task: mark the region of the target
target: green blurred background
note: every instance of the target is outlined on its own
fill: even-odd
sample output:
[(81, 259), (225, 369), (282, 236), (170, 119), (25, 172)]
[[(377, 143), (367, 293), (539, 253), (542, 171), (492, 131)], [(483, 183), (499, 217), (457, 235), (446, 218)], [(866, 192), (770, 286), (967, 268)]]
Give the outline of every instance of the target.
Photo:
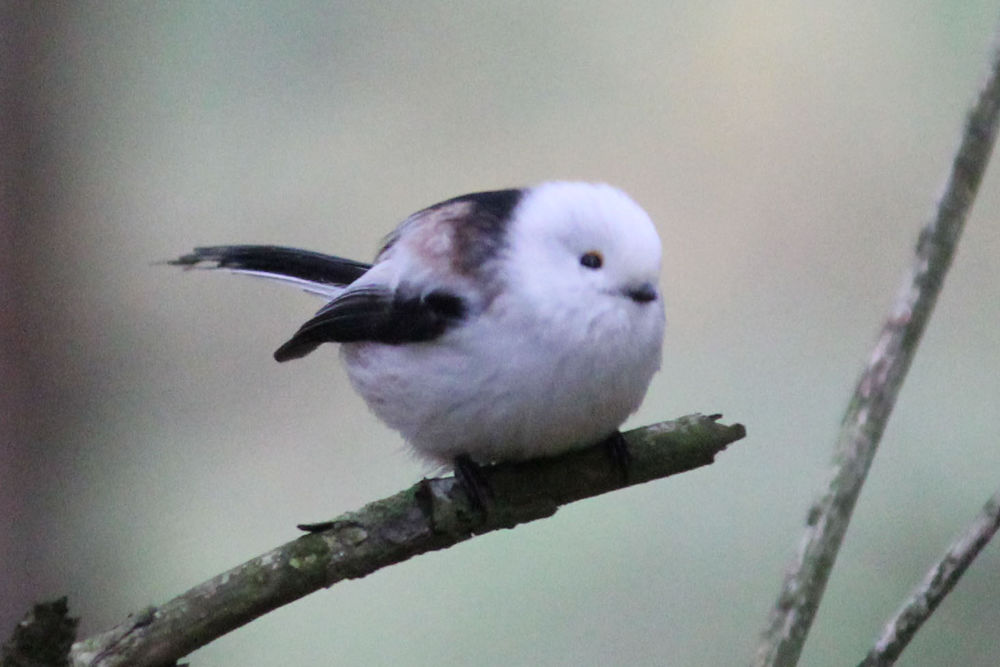
[[(750, 436), (708, 468), (566, 507), (550, 520), (491, 535), (342, 584), (266, 616), (191, 656), (194, 665), (595, 665), (620, 664), (727, 665), (746, 664), (802, 531), (807, 505), (826, 476), (834, 434), (855, 380), (941, 186), (966, 109), (981, 79), (998, 8), (996, 2), (733, 2), (271, 3), (165, 2), (3, 3), (4, 209), (0, 248), (2, 414), (0, 634), (5, 637), (32, 600), (67, 594), (86, 635), (295, 536), (297, 522), (321, 520), (404, 488), (425, 472), (350, 389), (332, 345), (301, 362), (277, 365), (269, 355), (320, 303), (306, 295), (257, 281), (153, 265), (198, 245), (235, 242), (295, 245), (366, 259), (396, 222), (420, 207), (463, 192), (565, 178), (609, 181), (630, 192), (656, 220), (666, 250), (662, 285), (669, 313), (664, 364), (632, 426), (701, 410), (746, 423)], [(1000, 180), (989, 172), (951, 274), (881, 447), (804, 655), (804, 665), (854, 665), (886, 619), (1000, 481), (1000, 225)], [(991, 546), (928, 624), (900, 665), (996, 665), (1000, 553)]]

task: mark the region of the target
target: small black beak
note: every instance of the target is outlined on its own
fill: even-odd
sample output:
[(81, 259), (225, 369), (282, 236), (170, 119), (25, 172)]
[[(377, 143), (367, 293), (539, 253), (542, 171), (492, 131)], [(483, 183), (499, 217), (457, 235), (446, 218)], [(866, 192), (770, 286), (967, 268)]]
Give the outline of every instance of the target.
[(646, 303), (654, 301), (659, 297), (655, 286), (648, 282), (636, 286), (630, 287), (625, 290), (625, 295), (636, 303)]

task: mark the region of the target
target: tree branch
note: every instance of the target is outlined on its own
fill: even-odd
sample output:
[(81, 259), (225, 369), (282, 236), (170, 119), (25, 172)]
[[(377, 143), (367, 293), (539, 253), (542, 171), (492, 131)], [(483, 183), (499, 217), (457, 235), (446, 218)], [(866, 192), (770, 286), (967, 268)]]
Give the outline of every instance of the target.
[(760, 643), (753, 665), (795, 665), (817, 609), (857, 499), (899, 391), (935, 303), (993, 147), (1000, 104), (1000, 40), (998, 36), (985, 83), (968, 116), (960, 146), (934, 217), (921, 232), (912, 268), (898, 292), (846, 412), (836, 444), (831, 477), (825, 490), (809, 510), (806, 531), (794, 560), (790, 567)]
[(1000, 491), (997, 491), (986, 503), (979, 514), (961, 537), (954, 542), (943, 557), (928, 573), (903, 606), (887, 624), (872, 650), (868, 654), (858, 667), (878, 667), (892, 665), (921, 626), (926, 621), (1000, 527)]
[(746, 436), (742, 424), (728, 426), (716, 422), (721, 416), (693, 415), (624, 433), (631, 456), (626, 483), (601, 444), (555, 457), (487, 467), (482, 470), (495, 496), (487, 513), (475, 509), (454, 477), (423, 480), (409, 489), (333, 519), (326, 530), (302, 536), (195, 587), (163, 605), (142, 611), (110, 630), (74, 644), (70, 655), (74, 665), (166, 665), (269, 611), (344, 579), (362, 577), (376, 570), (426, 552), (445, 548), (484, 533), (553, 515), (560, 505), (710, 464), (727, 445)]

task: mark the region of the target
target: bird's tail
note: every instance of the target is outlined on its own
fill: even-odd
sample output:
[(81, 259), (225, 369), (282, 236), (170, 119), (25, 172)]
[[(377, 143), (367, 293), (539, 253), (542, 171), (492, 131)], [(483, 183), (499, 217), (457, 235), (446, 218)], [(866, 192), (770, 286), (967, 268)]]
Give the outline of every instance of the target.
[(166, 263), (189, 268), (223, 269), (234, 272), (258, 276), (293, 284), (309, 292), (332, 298), (341, 292), (343, 287), (353, 282), (367, 271), (371, 265), (339, 257), (287, 247), (264, 245), (234, 245), (195, 248), (192, 252)]

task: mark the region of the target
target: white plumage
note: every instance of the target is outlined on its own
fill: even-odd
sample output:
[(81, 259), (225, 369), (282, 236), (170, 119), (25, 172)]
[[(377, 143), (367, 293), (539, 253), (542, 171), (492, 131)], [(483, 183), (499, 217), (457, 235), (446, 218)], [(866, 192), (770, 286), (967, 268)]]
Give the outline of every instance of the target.
[(640, 404), (660, 363), (665, 310), (657, 288), (661, 257), (660, 240), (647, 214), (622, 191), (601, 183), (552, 182), (525, 189), (482, 193), (456, 198), (414, 214), (393, 233), (371, 267), (335, 257), (269, 246), (232, 246), (202, 248), (174, 262), (189, 266), (202, 264), (289, 281), (332, 300), (274, 355), (281, 361), (305, 355), (322, 342), (341, 342), (341, 356), (353, 385), (377, 416), (400, 433), (418, 455), (436, 463), (448, 463), (463, 454), (480, 463), (550, 455), (607, 438)]

